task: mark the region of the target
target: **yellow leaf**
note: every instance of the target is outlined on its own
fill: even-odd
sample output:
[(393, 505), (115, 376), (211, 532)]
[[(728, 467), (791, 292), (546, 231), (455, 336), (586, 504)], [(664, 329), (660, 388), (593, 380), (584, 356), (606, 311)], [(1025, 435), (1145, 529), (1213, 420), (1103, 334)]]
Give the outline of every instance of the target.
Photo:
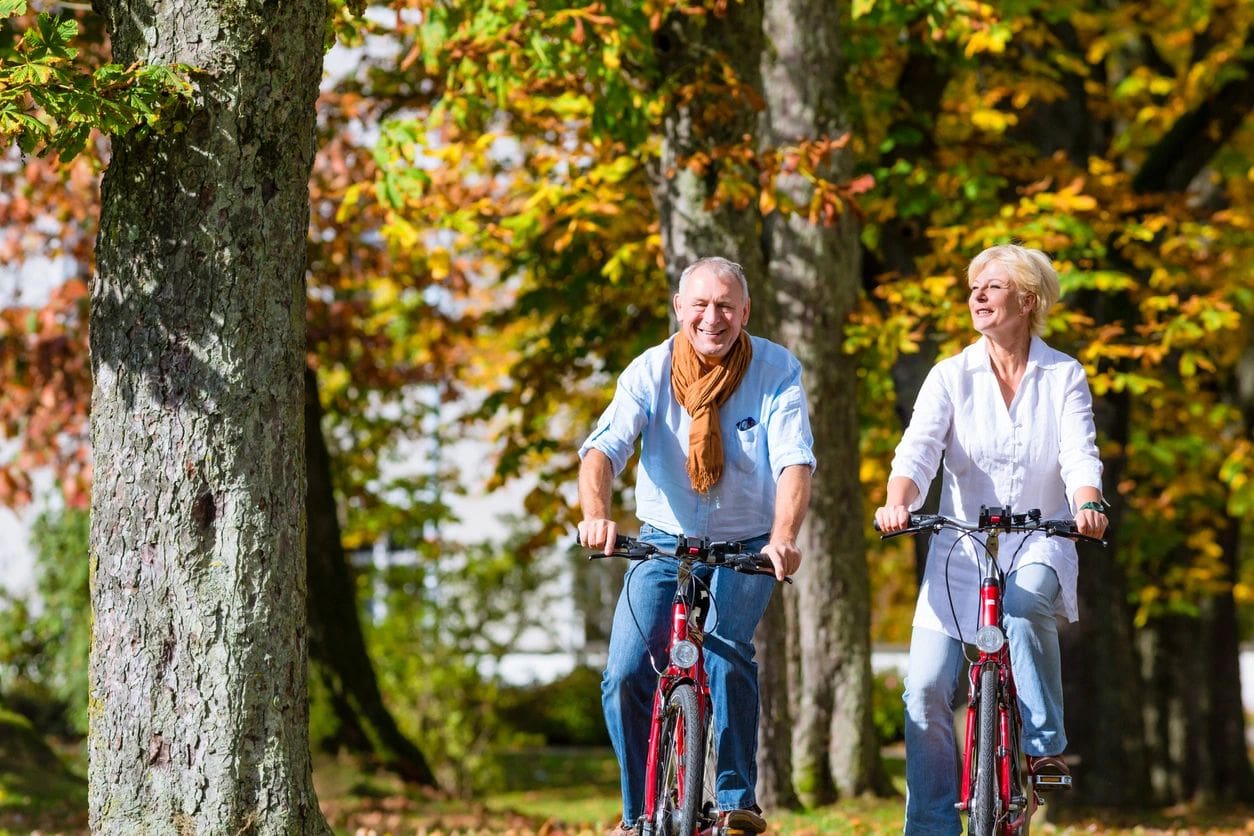
[(431, 272), (432, 278), (438, 281), (448, 277), (450, 272), (451, 262), (450, 254), (447, 250), (441, 249), (432, 250), (428, 255), (428, 266)]
[(973, 111), (971, 115), (971, 123), (982, 130), (994, 133), (1004, 133), (1008, 126), (1017, 123), (1017, 118), (1012, 114), (1008, 114), (994, 109), (980, 108)]
[(759, 195), (759, 211), (763, 214), (769, 214), (775, 210), (777, 205), (775, 195), (773, 189), (763, 189)]
[(852, 7), (852, 18), (856, 20), (865, 15), (870, 13), (875, 4), (875, 0), (853, 0)]

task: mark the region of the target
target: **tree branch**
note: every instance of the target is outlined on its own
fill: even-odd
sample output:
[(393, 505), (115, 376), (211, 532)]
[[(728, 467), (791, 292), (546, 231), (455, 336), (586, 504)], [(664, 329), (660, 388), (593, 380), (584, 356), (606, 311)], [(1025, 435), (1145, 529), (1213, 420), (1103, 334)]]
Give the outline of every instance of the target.
[[(1168, 191), (1183, 191), (1239, 127), (1254, 106), (1254, 58), (1248, 58), (1241, 63), (1242, 74), (1216, 90), (1204, 101), (1177, 121), (1152, 150), (1133, 181), (1133, 190), (1140, 194)], [(1246, 52), (1254, 45), (1254, 38), (1246, 38)]]

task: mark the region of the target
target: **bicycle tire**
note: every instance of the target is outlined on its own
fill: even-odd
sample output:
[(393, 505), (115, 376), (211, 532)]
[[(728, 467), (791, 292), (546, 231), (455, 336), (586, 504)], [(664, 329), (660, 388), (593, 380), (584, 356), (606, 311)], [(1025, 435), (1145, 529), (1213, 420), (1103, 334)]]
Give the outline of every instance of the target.
[(1022, 748), (1022, 722), (1016, 706), (1010, 717), (1010, 739), (1008, 743), (1011, 772), (1011, 781), (1010, 794), (1012, 798), (1012, 806), (1016, 800), (1022, 807), (1008, 811), (1009, 823), (1019, 820), (1018, 827), (1008, 828), (1012, 836), (1028, 836), (1030, 829), (1030, 820), (1034, 811), (1034, 794), (1027, 775), (1025, 759)]
[(707, 714), (705, 736), (705, 749), (701, 797), (697, 827), (698, 834), (711, 828), (716, 824), (718, 808), (716, 796), (717, 776), (717, 754), (711, 705), (707, 702), (706, 706)]
[(980, 676), (977, 714), (976, 763), (976, 772), (972, 796), (968, 810), (970, 836), (994, 836), (996, 821), (996, 774), (997, 700), (998, 672), (996, 666), (989, 664), (982, 669)]
[(654, 832), (658, 836), (695, 836), (702, 800), (703, 773), (705, 766), (706, 725), (702, 722), (697, 692), (690, 683), (680, 683), (668, 694), (663, 709), (662, 726), (659, 743)]

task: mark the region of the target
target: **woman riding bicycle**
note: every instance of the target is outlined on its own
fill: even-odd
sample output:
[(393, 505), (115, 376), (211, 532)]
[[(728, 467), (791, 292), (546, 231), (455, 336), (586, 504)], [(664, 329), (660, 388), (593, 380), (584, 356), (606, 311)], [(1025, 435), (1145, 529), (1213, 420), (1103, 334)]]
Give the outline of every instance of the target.
[[(1047, 519), (1073, 515), (1080, 534), (1100, 538), (1107, 526), (1101, 491), (1102, 466), (1096, 448), (1091, 395), (1083, 368), (1076, 360), (1049, 347), (1041, 338), (1048, 310), (1060, 297), (1059, 281), (1047, 255), (1038, 250), (1007, 244), (982, 251), (968, 266), (970, 315), (981, 338), (954, 357), (939, 361), (925, 380), (892, 463), (885, 504), (875, 512), (878, 525), (886, 533), (905, 529), (944, 457), (939, 513), (959, 519), (976, 520), (981, 505), (1039, 509)], [(950, 530), (932, 536), (914, 619), (905, 686), (907, 799), (906, 834), (960, 834), (953, 707), (963, 669), (963, 641), (970, 642), (976, 631), (980, 574), (976, 544)], [(1015, 560), (1006, 588), (1006, 624), (1022, 716), (1024, 749), (1038, 773), (1065, 773), (1061, 673), (1056, 613), (1076, 621), (1077, 556), (1074, 544), (1064, 539), (1002, 534), (999, 555), (1003, 571)]]

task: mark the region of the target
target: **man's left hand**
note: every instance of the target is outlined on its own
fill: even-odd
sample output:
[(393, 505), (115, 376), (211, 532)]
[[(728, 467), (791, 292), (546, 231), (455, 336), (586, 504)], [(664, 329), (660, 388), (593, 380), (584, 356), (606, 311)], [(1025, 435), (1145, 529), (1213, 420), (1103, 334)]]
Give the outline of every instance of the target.
[(795, 573), (800, 566), (802, 558), (801, 553), (795, 542), (789, 541), (785, 542), (772, 542), (763, 547), (762, 553), (769, 557), (774, 567), (777, 580), (782, 582), (785, 578)]

